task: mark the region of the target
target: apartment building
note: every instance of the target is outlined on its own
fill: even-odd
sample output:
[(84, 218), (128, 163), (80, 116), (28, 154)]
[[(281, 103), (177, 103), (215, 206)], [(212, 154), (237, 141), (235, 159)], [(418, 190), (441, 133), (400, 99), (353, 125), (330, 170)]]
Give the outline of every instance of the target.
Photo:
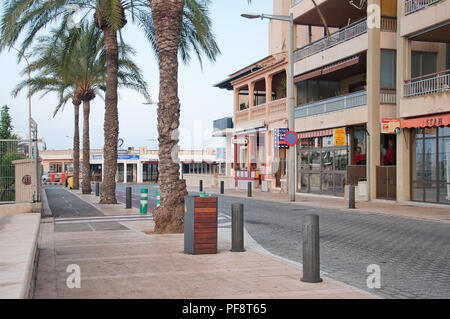
[(233, 164), (236, 186), (243, 186), (247, 180), (255, 181), (257, 185), (267, 180), (270, 189), (287, 190), (285, 162), (288, 152), (296, 153), (296, 192), (347, 196), (349, 184), (355, 185), (357, 198), (368, 200), (378, 199), (443, 203), (450, 203), (450, 95), (450, 0), (315, 0), (274, 1), (274, 14), (293, 15), (295, 23), (294, 79), (295, 85), (295, 128), (299, 136), (297, 147), (286, 148), (282, 141), (287, 125), (286, 75), (288, 71), (287, 39), (289, 24), (282, 21), (271, 21), (269, 29), (269, 56), (235, 72), (215, 86), (234, 91), (233, 117), (235, 124), (231, 138), (234, 145)]

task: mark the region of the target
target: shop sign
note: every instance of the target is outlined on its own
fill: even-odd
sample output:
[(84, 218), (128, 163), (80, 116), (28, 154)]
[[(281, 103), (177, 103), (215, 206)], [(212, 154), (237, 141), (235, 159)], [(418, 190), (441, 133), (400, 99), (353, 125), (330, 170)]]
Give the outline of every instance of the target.
[(278, 147), (281, 148), (289, 148), (289, 146), (286, 140), (286, 135), (289, 131), (289, 129), (287, 128), (276, 128), (278, 129), (274, 129), (274, 134), (276, 138)]
[(395, 134), (397, 133), (401, 126), (401, 124), (400, 119), (392, 118), (384, 118), (382, 119), (381, 128), (381, 133), (384, 134)]
[(92, 158), (92, 160), (102, 160), (103, 156), (101, 155), (93, 155)]
[(336, 128), (338, 129), (334, 129), (334, 138), (335, 146), (346, 146), (346, 129), (344, 128)]
[(234, 138), (230, 141), (234, 144), (247, 145), (248, 143), (248, 139), (246, 138)]
[(139, 160), (140, 158), (140, 156), (138, 155), (119, 155), (118, 158), (118, 160)]

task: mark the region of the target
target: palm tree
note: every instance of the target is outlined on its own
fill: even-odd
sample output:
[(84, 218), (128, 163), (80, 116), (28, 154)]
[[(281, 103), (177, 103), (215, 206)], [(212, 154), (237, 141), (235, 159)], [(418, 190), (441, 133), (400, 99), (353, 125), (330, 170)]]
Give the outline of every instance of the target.
[[(39, 73), (31, 78), (31, 93), (33, 94), (38, 91), (44, 91), (44, 95), (52, 91), (57, 91), (59, 95), (59, 102), (54, 114), (71, 98), (74, 105), (75, 115), (74, 156), (74, 166), (79, 168), (79, 156), (78, 107), (83, 102), (83, 172), (82, 193), (87, 194), (91, 193), (90, 170), (90, 160), (89, 123), (90, 101), (94, 99), (99, 91), (105, 91), (106, 75), (106, 56), (103, 39), (102, 32), (97, 29), (94, 24), (84, 24), (79, 28), (75, 28), (61, 34), (57, 30), (53, 31), (53, 35), (39, 38), (39, 45), (34, 49), (36, 60), (30, 64), (30, 71)], [(136, 53), (128, 46), (121, 42), (120, 47), (118, 78), (118, 84), (135, 90), (143, 94), (146, 99), (150, 99), (145, 82), (142, 77), (140, 69), (134, 64), (130, 57)], [(22, 81), (13, 92), (15, 95), (28, 84), (28, 81)], [(74, 170), (74, 174), (79, 173)]]
[[(94, 11), (95, 24), (103, 31), (106, 54), (106, 82), (104, 135), (105, 139), (104, 148), (105, 163), (104, 172), (104, 178), (100, 203), (116, 203), (115, 192), (115, 176), (117, 168), (118, 116), (117, 104), (118, 66), (119, 49), (118, 42), (118, 33), (121, 38), (120, 30), (127, 22), (125, 12), (131, 13), (132, 21), (138, 23), (151, 43), (156, 50), (156, 40), (151, 11), (152, 0), (67, 0), (47, 1), (35, 0), (10, 0), (6, 6), (0, 24), (0, 50), (12, 45), (17, 41), (23, 30), (27, 29), (21, 48), (21, 53), (32, 43), (37, 33), (48, 25), (56, 21), (60, 21), (59, 33), (63, 31), (71, 21), (72, 11), (67, 8), (77, 6), (83, 10), (83, 17), (89, 17), (89, 12)], [(219, 50), (211, 31), (211, 21), (207, 15), (209, 0), (187, 0), (183, 13), (182, 26), (179, 30), (181, 34), (181, 39), (178, 43), (182, 60), (188, 62), (190, 58), (190, 51), (194, 51), (200, 61), (202, 52), (210, 59), (214, 60)]]

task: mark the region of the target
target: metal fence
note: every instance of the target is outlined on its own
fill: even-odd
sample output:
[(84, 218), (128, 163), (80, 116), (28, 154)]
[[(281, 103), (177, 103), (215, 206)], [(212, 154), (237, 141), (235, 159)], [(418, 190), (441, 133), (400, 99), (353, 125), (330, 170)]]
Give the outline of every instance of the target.
[(405, 5), (405, 15), (408, 15), (417, 11), (424, 8), (428, 7), (428, 6), (438, 2), (441, 0), (406, 0)]
[(19, 140), (15, 139), (1, 139), (0, 142), (0, 202), (14, 202), (16, 198), (15, 197), (15, 170), (14, 166), (13, 161), (21, 159), (24, 159), (28, 157), (28, 141)]
[(410, 80), (405, 83), (404, 92), (405, 97), (419, 96), (423, 95), (436, 93), (450, 90), (450, 70), (446, 70), (441, 72), (428, 75)]

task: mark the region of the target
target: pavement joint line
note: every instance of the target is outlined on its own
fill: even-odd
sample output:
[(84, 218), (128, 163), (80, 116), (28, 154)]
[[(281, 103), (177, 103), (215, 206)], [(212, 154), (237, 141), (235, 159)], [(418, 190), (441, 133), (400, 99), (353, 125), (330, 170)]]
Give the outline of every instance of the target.
[(69, 224), (73, 224), (94, 223), (98, 223), (115, 222), (119, 222), (140, 221), (146, 220), (150, 221), (154, 219), (152, 217), (148, 217), (146, 218), (112, 218), (98, 219), (92, 220), (81, 218), (78, 220), (71, 220), (65, 221), (55, 220), (55, 225)]

